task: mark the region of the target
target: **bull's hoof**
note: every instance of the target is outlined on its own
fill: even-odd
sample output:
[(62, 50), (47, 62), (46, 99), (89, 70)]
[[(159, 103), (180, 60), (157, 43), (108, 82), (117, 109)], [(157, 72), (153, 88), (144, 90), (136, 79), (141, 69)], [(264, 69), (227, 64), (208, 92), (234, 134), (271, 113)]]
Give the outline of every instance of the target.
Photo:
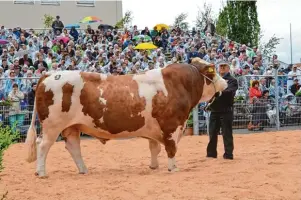
[(109, 139), (99, 139), (101, 143), (105, 145), (108, 140), (109, 142)]
[(169, 172), (176, 172), (180, 171), (179, 168), (178, 169), (175, 165), (172, 169), (168, 169)]
[(40, 172), (35, 172), (35, 176), (36, 176), (41, 179), (45, 179), (49, 177), (44, 173)]
[(153, 170), (155, 170), (159, 168), (159, 166), (151, 166), (150, 164), (149, 168)]

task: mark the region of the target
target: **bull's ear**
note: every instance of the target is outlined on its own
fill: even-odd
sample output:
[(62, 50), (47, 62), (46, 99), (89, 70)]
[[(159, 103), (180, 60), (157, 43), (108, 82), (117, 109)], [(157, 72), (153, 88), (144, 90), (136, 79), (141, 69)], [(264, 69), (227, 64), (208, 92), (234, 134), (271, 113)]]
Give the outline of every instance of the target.
[(216, 71), (215, 66), (214, 64), (208, 64), (206, 67), (206, 72), (209, 74), (215, 74)]

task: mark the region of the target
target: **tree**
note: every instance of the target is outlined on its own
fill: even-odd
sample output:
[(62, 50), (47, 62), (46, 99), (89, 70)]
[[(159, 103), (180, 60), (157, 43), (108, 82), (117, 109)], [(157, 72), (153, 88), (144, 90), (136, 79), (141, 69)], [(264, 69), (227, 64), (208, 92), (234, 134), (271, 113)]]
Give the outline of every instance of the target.
[(259, 41), (260, 25), (258, 19), (256, 1), (248, 1), (228, 0), (225, 6), (220, 11), (216, 27), (217, 33), (221, 35), (229, 38), (230, 40), (234, 40), (242, 44), (249, 44), (252, 46), (258, 46)]
[(216, 22), (216, 17), (215, 17), (212, 9), (212, 5), (205, 2), (202, 10), (199, 6), (198, 11), (198, 13), (196, 19), (196, 28), (203, 30), (205, 28), (206, 24), (209, 19), (212, 19), (213, 24), (217, 23)]
[(228, 18), (227, 11), (227, 7), (223, 7), (225, 8), (222, 11), (220, 8), (220, 12), (216, 23), (216, 32), (220, 35), (225, 36), (223, 37), (228, 37), (228, 21), (227, 16)]
[(45, 14), (42, 20), (43, 20), (44, 28), (51, 28), (52, 26), (53, 20), (54, 22), (54, 17), (48, 14)]
[[(275, 36), (275, 34), (267, 41), (269, 42), (265, 42), (261, 41), (259, 47), (259, 48), (263, 55), (267, 55), (265, 56), (271, 57), (275, 52), (277, 45), (280, 44), (280, 40), (284, 38), (279, 38)], [(261, 32), (260, 39), (262, 40), (263, 35)]]
[(186, 21), (188, 14), (186, 13), (181, 13), (177, 16), (176, 16), (173, 26), (174, 27), (178, 27), (183, 30), (188, 30), (189, 26), (188, 22)]
[(116, 28), (119, 29), (127, 27), (130, 25), (133, 19), (132, 12), (130, 11), (126, 11), (123, 18), (118, 21), (115, 25)]

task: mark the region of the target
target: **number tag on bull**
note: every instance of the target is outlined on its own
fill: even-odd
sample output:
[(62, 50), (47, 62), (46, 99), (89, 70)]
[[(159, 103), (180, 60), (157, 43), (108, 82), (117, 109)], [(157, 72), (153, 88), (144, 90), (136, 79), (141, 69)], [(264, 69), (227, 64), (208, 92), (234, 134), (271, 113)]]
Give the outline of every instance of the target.
[(53, 78), (55, 78), (55, 80), (59, 80), (61, 77), (61, 75), (57, 75)]

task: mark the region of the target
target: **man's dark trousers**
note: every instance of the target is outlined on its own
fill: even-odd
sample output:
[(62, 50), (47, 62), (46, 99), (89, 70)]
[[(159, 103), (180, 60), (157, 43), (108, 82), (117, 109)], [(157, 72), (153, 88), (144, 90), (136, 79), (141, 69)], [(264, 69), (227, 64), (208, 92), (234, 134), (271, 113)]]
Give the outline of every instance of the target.
[(207, 156), (210, 157), (217, 157), (217, 151), (218, 133), (220, 132), (220, 128), (222, 128), (222, 130), (223, 140), (225, 153), (224, 153), (223, 157), (227, 159), (233, 159), (233, 149), (234, 151), (233, 136), (232, 126), (233, 118), (233, 112), (231, 108), (231, 111), (221, 112), (211, 112), (210, 116), (209, 129), (209, 134), (210, 140), (207, 147)]

